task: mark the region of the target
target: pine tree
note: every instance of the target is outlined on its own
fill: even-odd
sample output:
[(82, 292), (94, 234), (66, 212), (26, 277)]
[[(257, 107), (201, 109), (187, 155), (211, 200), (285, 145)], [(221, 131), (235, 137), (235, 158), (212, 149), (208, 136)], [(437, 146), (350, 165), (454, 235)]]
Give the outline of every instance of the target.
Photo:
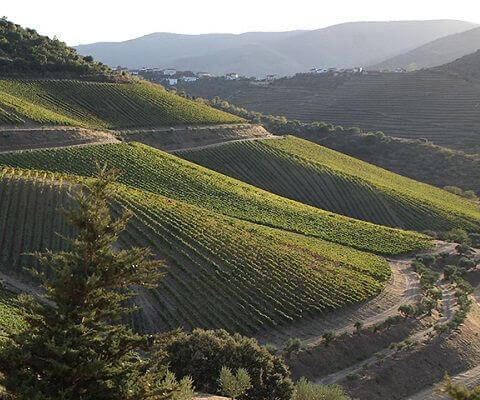
[(72, 189), (72, 196), (75, 206), (64, 212), (67, 219), (75, 228), (78, 234), (74, 239), (64, 239), (70, 241), (70, 251), (41, 253), (37, 255), (43, 267), (37, 275), (46, 293), (42, 301), (26, 295), (22, 300), (29, 328), (12, 338), (11, 344), (0, 351), (0, 364), (4, 373), (3, 385), (12, 393), (21, 399), (36, 400), (90, 400), (187, 399), (192, 396), (189, 379), (177, 383), (173, 375), (157, 362), (161, 357), (152, 353), (147, 337), (134, 332), (121, 322), (136, 309), (130, 305), (134, 286), (155, 287), (162, 275), (162, 262), (153, 259), (149, 249), (139, 248), (116, 250), (115, 246), (120, 233), (124, 230), (132, 214), (126, 210), (119, 218), (112, 218), (109, 202), (113, 194), (115, 173), (102, 168), (99, 172), (97, 179), (91, 180), (80, 188)]

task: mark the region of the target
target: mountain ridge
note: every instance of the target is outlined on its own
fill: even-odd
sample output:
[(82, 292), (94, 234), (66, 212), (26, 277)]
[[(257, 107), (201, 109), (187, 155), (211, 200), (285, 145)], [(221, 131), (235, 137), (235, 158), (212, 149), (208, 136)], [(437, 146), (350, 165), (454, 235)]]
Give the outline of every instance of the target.
[(398, 68), (409, 69), (418, 69), (436, 67), (453, 61), (480, 49), (480, 26), (467, 31), (454, 34), (444, 37), (435, 40), (408, 52), (383, 61), (368, 68), (375, 70), (394, 70)]
[[(453, 20), (433, 20), (429, 21), (399, 21), (349, 22), (309, 31), (298, 30), (282, 32), (248, 32), (241, 34), (211, 34), (193, 35), (162, 33), (155, 33), (121, 42), (103, 42), (79, 45), (75, 47), (80, 54), (90, 55), (111, 66), (120, 65), (131, 68), (151, 67), (176, 68), (183, 68), (187, 70), (200, 71), (210, 58), (217, 54), (216, 62), (218, 65), (214, 73), (223, 74), (231, 71), (231, 64), (223, 65), (224, 59), (218, 59), (218, 52), (229, 50), (235, 54), (235, 49), (241, 50), (244, 45), (263, 45), (268, 47), (270, 51), (277, 51), (287, 59), (281, 64), (277, 65), (280, 74), (288, 74), (299, 72), (299, 68), (308, 69), (314, 66), (345, 67), (369, 65), (417, 47), (440, 37), (470, 29), (477, 25), (468, 22)], [(267, 61), (259, 59), (261, 53), (236, 66), (236, 72), (245, 75), (255, 72), (256, 77), (272, 71), (261, 66)], [(180, 61), (186, 57), (192, 57), (190, 63), (184, 64)], [(339, 37), (344, 37), (339, 45)], [(364, 58), (363, 54), (373, 54)], [(368, 29), (376, 31), (370, 34)], [(351, 49), (355, 49), (354, 56)]]

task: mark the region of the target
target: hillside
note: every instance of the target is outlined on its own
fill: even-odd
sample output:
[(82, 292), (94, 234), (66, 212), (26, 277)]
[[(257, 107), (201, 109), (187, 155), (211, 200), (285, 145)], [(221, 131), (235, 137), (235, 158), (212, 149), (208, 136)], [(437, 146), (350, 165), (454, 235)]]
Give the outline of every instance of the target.
[[(389, 267), (381, 258), (322, 240), (233, 218), (171, 198), (117, 184), (113, 208), (116, 213), (124, 206), (135, 211), (135, 217), (120, 240), (120, 246), (149, 245), (155, 253), (167, 261), (167, 273), (157, 289), (141, 292), (138, 301), (143, 310), (133, 320), (137, 327), (152, 331), (180, 327), (213, 327), (249, 333), (317, 315), (323, 312), (366, 299), (379, 292), (390, 275)], [(63, 175), (6, 168), (1, 173), (2, 192), (0, 212), (1, 230), (0, 252), (3, 272), (19, 279), (24, 279), (23, 265), (32, 265), (31, 257), (22, 254), (29, 251), (47, 248), (55, 250), (66, 248), (66, 243), (54, 231), (70, 237), (72, 232), (58, 208), (67, 202), (66, 188), (79, 179)]]
[(0, 165), (75, 174), (82, 176), (94, 174), (97, 161), (122, 172), (120, 181), (136, 188), (160, 195), (217, 213), (255, 223), (322, 239), (363, 250), (384, 254), (399, 254), (428, 246), (428, 238), (410, 232), (383, 227), (341, 216), (280, 197), (166, 153), (141, 144), (110, 144), (71, 148), (17, 152), (0, 154)]
[(407, 51), (441, 37), (474, 28), (475, 25), (464, 21), (446, 20), (431, 21), (367, 22), (347, 23), (310, 31), (270, 32), (251, 32), (239, 35), (225, 34), (193, 35), (183, 35), (168, 33), (157, 33), (119, 43), (96, 43), (77, 46), (78, 53), (90, 55), (111, 66), (121, 65), (132, 68), (151, 67), (176, 68), (195, 71), (205, 71), (216, 74), (223, 74), (234, 71), (244, 75), (261, 76), (270, 73), (285, 75), (307, 70), (314, 66), (345, 67), (352, 66), (369, 65)]
[(46, 77), (68, 77), (109, 80), (122, 78), (106, 66), (94, 61), (91, 57), (78, 55), (76, 51), (57, 39), (52, 39), (40, 35), (33, 29), (26, 29), (3, 18), (0, 21), (0, 77), (12, 76), (17, 77), (29, 76)]
[(480, 221), (480, 208), (468, 201), (446, 192), (411, 180), (304, 140), (290, 136), (285, 138), (231, 143), (205, 149), (176, 152), (177, 155), (196, 163), (279, 195), (329, 211), (378, 224), (415, 230), (448, 230), (455, 226), (460, 226), (478, 229)]
[(463, 32), (457, 33), (444, 37), (435, 40), (422, 46), (405, 53), (371, 66), (367, 69), (376, 70), (393, 70), (400, 68), (411, 70), (434, 67), (446, 64), (471, 53), (473, 53), (480, 49), (480, 28), (476, 28)]
[[(301, 122), (297, 120), (289, 120), (283, 117), (268, 115), (238, 107), (222, 99), (216, 98), (208, 102), (212, 107), (234, 114), (265, 128), (269, 133), (277, 135), (294, 135), (383, 168), (403, 176), (438, 187), (455, 186), (468, 191), (480, 192), (480, 156), (476, 154), (467, 154), (463, 152), (436, 145), (422, 139), (407, 139), (388, 136), (381, 132), (373, 132), (355, 127), (346, 127), (319, 122)], [(137, 141), (146, 143), (143, 138), (138, 138)], [(156, 143), (150, 145), (157, 147)]]
[(47, 125), (65, 125), (106, 129), (113, 129), (133, 127), (183, 125), (196, 124), (242, 123), (242, 119), (211, 108), (203, 104), (184, 99), (167, 91), (160, 86), (147, 83), (103, 83), (68, 80), (0, 80), (0, 125), (21, 125), (32, 123)]
[(0, 288), (0, 343), (9, 335), (14, 332), (19, 331), (24, 326), (24, 322), (22, 319), (20, 311), (20, 306), (16, 295), (5, 288)]
[[(387, 135), (410, 139), (426, 139), (438, 145), (464, 151), (470, 153), (477, 153), (480, 149), (480, 115), (478, 111), (478, 97), (480, 93), (480, 82), (440, 68), (409, 73), (380, 73), (358, 74), (300, 74), (290, 78), (278, 79), (265, 88), (253, 85), (248, 81), (228, 81), (220, 79), (201, 80), (183, 87), (189, 94), (210, 99), (218, 96), (238, 106), (268, 114), (285, 116), (289, 119), (304, 121), (322, 121), (329, 124), (356, 127), (369, 131), (382, 131)], [(466, 63), (468, 59), (460, 59), (455, 68), (460, 71), (460, 64)]]
[(451, 74), (476, 83), (480, 81), (480, 50), (478, 50), (473, 53), (453, 61), (447, 64), (434, 68), (433, 70), (449, 74)]

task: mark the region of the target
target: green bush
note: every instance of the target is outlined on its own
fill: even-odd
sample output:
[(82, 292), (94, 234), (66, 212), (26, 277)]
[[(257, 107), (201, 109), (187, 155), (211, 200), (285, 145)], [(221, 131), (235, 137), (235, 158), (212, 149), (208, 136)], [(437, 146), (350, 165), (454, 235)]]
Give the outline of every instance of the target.
[(284, 348), (284, 352), (288, 354), (288, 353), (297, 352), (303, 349), (304, 345), (300, 338), (289, 338)]
[(346, 395), (344, 391), (340, 386), (336, 385), (320, 385), (309, 382), (304, 378), (301, 378), (295, 386), (294, 394), (293, 395), (292, 400), (349, 400), (350, 398)]
[(178, 331), (162, 336), (159, 343), (161, 350), (165, 351), (164, 362), (169, 364), (169, 369), (179, 378), (188, 376), (192, 377), (196, 389), (208, 393), (221, 393), (221, 388), (218, 378), (223, 366), (232, 370), (243, 368), (249, 373), (252, 387), (241, 397), (251, 400), (290, 400), (293, 392), (293, 383), (290, 377), (290, 373), (283, 360), (270, 354), (265, 348), (261, 347), (255, 339), (245, 337), (238, 334), (230, 334), (224, 330), (207, 330), (197, 329), (190, 333)]
[(247, 371), (243, 368), (238, 369), (235, 376), (230, 369), (223, 366), (220, 373), (219, 381), (221, 388), (223, 394), (230, 397), (234, 400), (245, 393), (249, 389), (251, 388), (251, 380), (249, 375)]

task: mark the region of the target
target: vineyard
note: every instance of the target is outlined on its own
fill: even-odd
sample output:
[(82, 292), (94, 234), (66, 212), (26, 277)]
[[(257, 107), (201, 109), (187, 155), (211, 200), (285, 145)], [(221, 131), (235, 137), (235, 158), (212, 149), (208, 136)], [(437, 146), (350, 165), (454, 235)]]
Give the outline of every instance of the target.
[[(118, 215), (123, 207), (134, 210), (135, 216), (120, 239), (120, 246), (150, 246), (156, 255), (166, 260), (167, 271), (158, 288), (141, 292), (138, 301), (144, 311), (134, 316), (132, 322), (137, 326), (150, 331), (183, 327), (225, 328), (229, 330), (250, 333), (318, 315), (324, 312), (365, 300), (379, 293), (389, 279), (390, 271), (388, 264), (380, 257), (318, 239), (233, 218), (153, 193), (117, 184), (112, 204), (113, 213)], [(7, 168), (0, 169), (0, 257), (2, 269), (11, 276), (23, 277), (25, 265), (36, 265), (31, 258), (24, 253), (47, 248), (54, 250), (67, 249), (67, 245), (54, 231), (68, 237), (74, 233), (57, 209), (68, 202), (67, 188), (82, 179), (54, 173)]]
[(243, 122), (241, 118), (219, 111), (200, 103), (188, 100), (168, 92), (159, 86), (145, 83), (102, 83), (68, 80), (0, 80), (0, 124), (15, 125), (31, 121), (42, 124), (55, 125), (67, 125), (109, 129), (136, 127), (232, 123)]
[(427, 139), (435, 144), (476, 154), (480, 149), (480, 118), (478, 110), (479, 85), (454, 73), (426, 70), (408, 74), (388, 73), (370, 73), (366, 75), (341, 76), (305, 74), (291, 78), (280, 79), (265, 88), (243, 83), (209, 80), (196, 82), (185, 88), (189, 94), (210, 99), (219, 96), (238, 106), (268, 114), (284, 116), (291, 120), (310, 121), (321, 121), (335, 125), (359, 127), (368, 131), (383, 131), (386, 135), (414, 139)]
[(361, 250), (379, 254), (398, 254), (414, 251), (429, 246), (430, 241), (428, 237), (417, 233), (381, 226), (336, 214), (276, 195), (163, 152), (141, 144), (110, 144), (49, 150), (39, 150), (0, 154), (0, 165), (72, 174), (80, 176), (91, 176), (95, 171), (97, 161), (121, 172), (120, 181), (132, 187), (179, 201), (219, 214), (258, 224), (325, 240)]
[(420, 183), (304, 140), (289, 136), (282, 139), (270, 139), (247, 142), (228, 143), (216, 147), (176, 152), (181, 157), (221, 173), (285, 197), (329, 211), (362, 220), (388, 226), (421, 231), (427, 229), (440, 231), (460, 227), (473, 230), (480, 229), (480, 210), (478, 206), (464, 199), (428, 185)]

